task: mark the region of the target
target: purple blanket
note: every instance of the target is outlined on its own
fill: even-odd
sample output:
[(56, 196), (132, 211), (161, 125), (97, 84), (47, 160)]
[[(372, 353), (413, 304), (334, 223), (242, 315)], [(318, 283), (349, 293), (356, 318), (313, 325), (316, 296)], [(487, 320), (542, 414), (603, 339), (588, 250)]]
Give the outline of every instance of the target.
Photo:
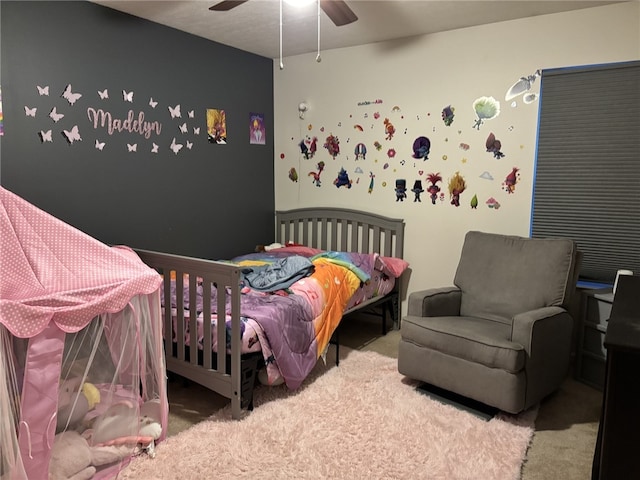
[[(255, 320), (262, 328), (269, 342), (272, 355), (264, 359), (267, 363), (276, 362), (281, 374), (286, 381), (287, 386), (292, 389), (297, 388), (317, 361), (316, 350), (312, 347), (315, 340), (315, 334), (313, 322), (314, 318), (310, 306), (302, 296), (296, 295), (275, 295), (256, 292), (249, 292), (241, 295), (241, 315)], [(200, 314), (203, 308), (202, 286), (198, 284), (196, 312)], [(217, 314), (217, 291), (212, 288), (211, 303), (212, 314)], [(188, 283), (185, 282), (183, 295), (185, 309), (189, 309), (189, 294)], [(177, 308), (177, 303), (175, 299), (175, 282), (172, 280), (172, 308)], [(230, 343), (230, 321), (227, 321), (227, 347)], [(231, 311), (229, 295), (226, 299), (227, 315)]]
[[(366, 254), (326, 252), (312, 259), (329, 263), (329, 267), (323, 267), (310, 278), (304, 278), (309, 287), (308, 293), (303, 286), (296, 289), (297, 293), (304, 289), (304, 295), (283, 291), (273, 294), (246, 289), (241, 296), (241, 316), (253, 319), (261, 326), (268, 341), (272, 355), (265, 359), (266, 363), (275, 362), (288, 387), (292, 389), (298, 388), (315, 365), (321, 352), (338, 323), (347, 301), (362, 282), (366, 282), (374, 269), (376, 255)], [(285, 252), (252, 254), (236, 258), (233, 262), (249, 261), (270, 262), (283, 257)], [(203, 310), (202, 286), (198, 285), (196, 310), (198, 314)], [(217, 292), (213, 288), (211, 302), (212, 315), (217, 313)], [(185, 280), (183, 298), (185, 308), (189, 308), (188, 282)], [(176, 309), (175, 294), (175, 282), (172, 281), (172, 307)], [(314, 295), (321, 300), (312, 306), (310, 300)], [(330, 285), (321, 275), (329, 271)], [(230, 298), (227, 298), (227, 314), (230, 313)], [(321, 304), (321, 312), (317, 304)]]

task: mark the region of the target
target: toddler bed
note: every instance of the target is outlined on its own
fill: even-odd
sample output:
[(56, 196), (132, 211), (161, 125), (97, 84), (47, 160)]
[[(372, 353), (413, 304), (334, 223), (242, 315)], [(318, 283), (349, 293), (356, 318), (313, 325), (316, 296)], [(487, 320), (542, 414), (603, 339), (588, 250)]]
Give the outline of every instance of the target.
[[(404, 221), (369, 213), (333, 208), (276, 211), (276, 242), (286, 246), (263, 252), (255, 252), (224, 261), (214, 261), (141, 250), (136, 251), (143, 261), (160, 272), (164, 276), (163, 298), (164, 337), (167, 369), (231, 399), (233, 417), (240, 418), (244, 409), (250, 406), (257, 364), (265, 362), (269, 384), (280, 375), (289, 388), (296, 389), (326, 350), (333, 333), (344, 314), (378, 307), (385, 326), (388, 311), (397, 327), (400, 318), (399, 307), (400, 277), (408, 264), (402, 260)], [(219, 354), (218, 343), (224, 346), (225, 355)], [(224, 321), (218, 321), (218, 312), (224, 312)]]

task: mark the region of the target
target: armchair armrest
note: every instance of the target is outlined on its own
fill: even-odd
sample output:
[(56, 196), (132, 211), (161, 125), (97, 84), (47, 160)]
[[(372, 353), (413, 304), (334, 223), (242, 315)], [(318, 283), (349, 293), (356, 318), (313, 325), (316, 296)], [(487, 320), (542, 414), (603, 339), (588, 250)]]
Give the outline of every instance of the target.
[(522, 345), (528, 351), (530, 351), (531, 340), (533, 337), (534, 331), (537, 322), (553, 317), (562, 313), (566, 313), (565, 309), (561, 307), (545, 307), (527, 312), (519, 313), (513, 316), (513, 328), (511, 336), (511, 340)]
[[(532, 343), (533, 338), (536, 333), (535, 330), (543, 327), (542, 321), (549, 319), (549, 322), (544, 322), (544, 327), (547, 331), (544, 335), (552, 341), (559, 336), (553, 333), (555, 320), (553, 317), (563, 314), (567, 314), (571, 322), (571, 320), (565, 309), (557, 306), (549, 306), (530, 311), (517, 314), (513, 317), (512, 336), (512, 341), (521, 344), (527, 352), (531, 353)], [(562, 321), (558, 322), (559, 332), (565, 328)]]
[(428, 317), (433, 316), (458, 316), (460, 312), (461, 292), (458, 287), (453, 286), (451, 287), (435, 288), (413, 292), (409, 295), (408, 302), (408, 316)]
[(561, 307), (554, 306), (542, 308), (525, 313), (515, 315), (513, 319), (513, 327), (512, 340), (522, 345), (526, 352), (525, 368), (527, 373), (528, 383), (526, 394), (528, 398), (541, 398), (558, 387), (563, 381), (570, 369), (571, 345), (573, 322), (571, 315)]

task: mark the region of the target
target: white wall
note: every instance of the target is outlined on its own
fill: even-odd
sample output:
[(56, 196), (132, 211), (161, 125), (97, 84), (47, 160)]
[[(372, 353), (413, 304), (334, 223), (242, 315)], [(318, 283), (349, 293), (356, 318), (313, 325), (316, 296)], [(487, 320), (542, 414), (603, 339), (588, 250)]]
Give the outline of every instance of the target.
[[(633, 2), (506, 22), (395, 41), (322, 52), (322, 63), (315, 63), (315, 54), (286, 57), (283, 71), (274, 62), (275, 142), (275, 185), (277, 210), (321, 205), (360, 209), (406, 219), (405, 257), (413, 268), (407, 286), (408, 291), (452, 283), (465, 231), (472, 229), (528, 236), (534, 173), (538, 103), (525, 104), (521, 95), (513, 107), (504, 94), (520, 77), (533, 74), (537, 69), (636, 60), (640, 59), (640, 3)], [(426, 174), (439, 171), (445, 199), (432, 206), (427, 191), (421, 194), (422, 203), (414, 202), (413, 183), (418, 178), (427, 190)], [(481, 96), (492, 96), (501, 103), (501, 114), (474, 129), (477, 117), (472, 103)], [(459, 208), (450, 204), (447, 184), (456, 171), (461, 173), (468, 187), (462, 195)], [(412, 143), (417, 136), (427, 136), (432, 143), (428, 160), (412, 159)], [(312, 159), (304, 159), (298, 144), (304, 137), (318, 136), (318, 150)], [(503, 159), (496, 159), (485, 147), (488, 135), (493, 132), (502, 144)], [(340, 139), (340, 153), (334, 160), (322, 145), (330, 133)], [(510, 195), (503, 188), (503, 182), (514, 166), (519, 168), (519, 181)], [(322, 159), (325, 163), (321, 187), (316, 187), (308, 175)], [(394, 188), (397, 178), (406, 178), (408, 197), (397, 203)], [(348, 172), (353, 188), (336, 187), (333, 183), (341, 167)], [(450, 104), (455, 108), (454, 122), (447, 127), (441, 119), (442, 109)], [(397, 129), (393, 139), (386, 142), (383, 121), (388, 117)], [(354, 148), (360, 141), (368, 147), (366, 159), (355, 160)], [(310, 106), (303, 121), (298, 118), (298, 105), (303, 100)], [(484, 202), (492, 196), (501, 204), (498, 210), (487, 207)], [(374, 190), (368, 194), (369, 172), (375, 173)], [(298, 173), (298, 182), (292, 182), (287, 174), (293, 166)], [(480, 201), (476, 210), (469, 205), (474, 193)], [(540, 79), (536, 80), (530, 92), (539, 93)], [(493, 181), (479, 177), (485, 170), (493, 176)], [(392, 160), (386, 154), (391, 147), (398, 153)], [(375, 140), (383, 145), (379, 152), (374, 147)], [(460, 149), (460, 142), (470, 145), (468, 150)], [(380, 100), (379, 104), (357, 105)]]

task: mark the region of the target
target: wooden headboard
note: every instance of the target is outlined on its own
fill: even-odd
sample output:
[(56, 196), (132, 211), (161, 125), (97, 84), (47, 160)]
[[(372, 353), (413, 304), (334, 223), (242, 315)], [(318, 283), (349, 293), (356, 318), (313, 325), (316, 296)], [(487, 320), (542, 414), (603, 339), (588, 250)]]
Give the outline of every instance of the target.
[(305, 208), (282, 211), (276, 211), (276, 241), (283, 244), (290, 242), (298, 243), (307, 246), (324, 250), (345, 251), (364, 253), (378, 253), (382, 255), (403, 258), (404, 230), (405, 225), (403, 220), (366, 212), (339, 208), (325, 207), (327, 208)]

